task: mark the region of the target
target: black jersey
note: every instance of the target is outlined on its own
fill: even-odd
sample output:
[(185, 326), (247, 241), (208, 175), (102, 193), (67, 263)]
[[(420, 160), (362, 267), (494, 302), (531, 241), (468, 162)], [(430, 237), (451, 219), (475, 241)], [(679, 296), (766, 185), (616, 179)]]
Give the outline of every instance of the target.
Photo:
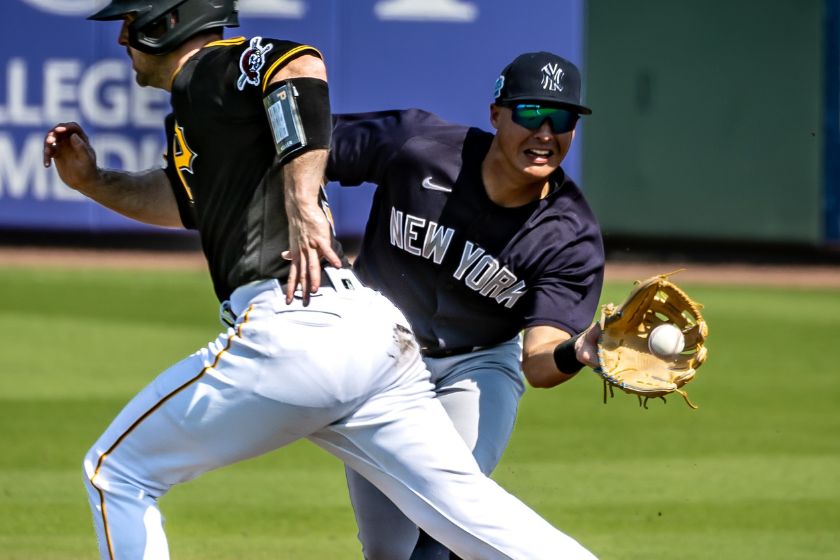
[(347, 186), (368, 182), (378, 184), (360, 255), (354, 265), (362, 279), (383, 292), (407, 315), (422, 346), (432, 353), (445, 349), (459, 349), (496, 344), (513, 338), (523, 327), (552, 326), (574, 334), (589, 326), (596, 310), (603, 279), (604, 255), (599, 226), (579, 188), (559, 168), (552, 177), (553, 188), (547, 197), (518, 208), (503, 208), (490, 201), (481, 178), (481, 165), (492, 143), (493, 134), (444, 121), (431, 113), (415, 110), (335, 116), (332, 149), (327, 170), (328, 178)]
[[(255, 37), (249, 41), (243, 38), (230, 39), (209, 44), (189, 59), (173, 77), (171, 101), (173, 111), (166, 120), (168, 150), (166, 171), (175, 193), (184, 227), (199, 231), (218, 299), (224, 300), (239, 286), (252, 281), (276, 278), (284, 282), (288, 275), (290, 263), (280, 256), (288, 247), (288, 230), (281, 171), (275, 162), (276, 149), (263, 104), (264, 90), (273, 75), (288, 62), (304, 54), (320, 55), (314, 48), (290, 42)], [(333, 249), (346, 261), (337, 242), (333, 238)], [(323, 189), (320, 202), (329, 216)]]

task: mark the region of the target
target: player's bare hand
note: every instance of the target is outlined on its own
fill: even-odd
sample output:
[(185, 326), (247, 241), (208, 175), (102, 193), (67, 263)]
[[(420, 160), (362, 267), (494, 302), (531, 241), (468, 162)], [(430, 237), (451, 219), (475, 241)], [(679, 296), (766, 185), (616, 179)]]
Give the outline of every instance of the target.
[(331, 226), (323, 210), (318, 204), (300, 206), (287, 203), (287, 212), (289, 220), (289, 233), (290, 249), (282, 255), (292, 261), (287, 285), (286, 304), (292, 303), (296, 287), (300, 284), (304, 306), (308, 305), (311, 293), (316, 293), (321, 284), (321, 257), (325, 258), (329, 264), (337, 268), (342, 266), (341, 260), (331, 247)]
[(44, 167), (50, 167), (53, 160), (63, 182), (73, 189), (80, 190), (98, 179), (99, 170), (96, 164), (96, 156), (84, 131), (76, 122), (59, 124), (48, 132), (45, 139), (43, 155)]
[(599, 367), (598, 356), (598, 342), (601, 331), (599, 323), (595, 322), (587, 330), (584, 335), (578, 338), (575, 342), (576, 357), (578, 361), (589, 367), (594, 369)]

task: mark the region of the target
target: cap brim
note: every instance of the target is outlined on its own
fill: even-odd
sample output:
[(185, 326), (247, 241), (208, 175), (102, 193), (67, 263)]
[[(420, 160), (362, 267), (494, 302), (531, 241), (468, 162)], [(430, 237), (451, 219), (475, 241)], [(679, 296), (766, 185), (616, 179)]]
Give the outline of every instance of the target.
[[(581, 115), (592, 115), (592, 110), (582, 105), (564, 102), (559, 101), (555, 99), (538, 99), (528, 96), (505, 98), (502, 102), (504, 104), (524, 102), (532, 102), (536, 104), (541, 104), (568, 110), (575, 112)], [(499, 103), (500, 99), (495, 102)]]

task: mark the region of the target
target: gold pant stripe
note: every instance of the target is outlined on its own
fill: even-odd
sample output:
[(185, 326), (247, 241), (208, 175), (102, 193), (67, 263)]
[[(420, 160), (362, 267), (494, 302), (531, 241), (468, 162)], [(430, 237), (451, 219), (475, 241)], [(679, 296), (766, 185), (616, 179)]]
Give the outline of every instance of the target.
[[(122, 441), (147, 418), (173, 397), (200, 379), (208, 370), (213, 369), (217, 366), (222, 355), (230, 349), (234, 337), (230, 337), (225, 348), (216, 355), (213, 365), (203, 368), (197, 376), (191, 379), (167, 395), (132, 424), (100, 458), (94, 473), (90, 480), (91, 484), (97, 491), (100, 497), (101, 508), (107, 543), (111, 560), (114, 560), (114, 552), (107, 520), (104, 494), (100, 488), (96, 486), (94, 481), (100, 471), (105, 458), (113, 452)], [(249, 315), (253, 309), (253, 304), (246, 313), (242, 324), (239, 325), (235, 336), (241, 338), (241, 329), (244, 324), (248, 322)]]

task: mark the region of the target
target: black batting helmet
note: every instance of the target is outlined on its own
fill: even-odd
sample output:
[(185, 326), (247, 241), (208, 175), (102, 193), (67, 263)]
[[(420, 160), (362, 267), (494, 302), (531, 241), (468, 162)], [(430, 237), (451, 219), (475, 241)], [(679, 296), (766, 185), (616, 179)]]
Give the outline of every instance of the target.
[(128, 26), (130, 45), (137, 50), (154, 55), (161, 55), (172, 51), (190, 38), (203, 31), (218, 27), (238, 27), (238, 0), (112, 0), (109, 5), (87, 19), (94, 20), (117, 20), (128, 14), (135, 13), (137, 18)]

